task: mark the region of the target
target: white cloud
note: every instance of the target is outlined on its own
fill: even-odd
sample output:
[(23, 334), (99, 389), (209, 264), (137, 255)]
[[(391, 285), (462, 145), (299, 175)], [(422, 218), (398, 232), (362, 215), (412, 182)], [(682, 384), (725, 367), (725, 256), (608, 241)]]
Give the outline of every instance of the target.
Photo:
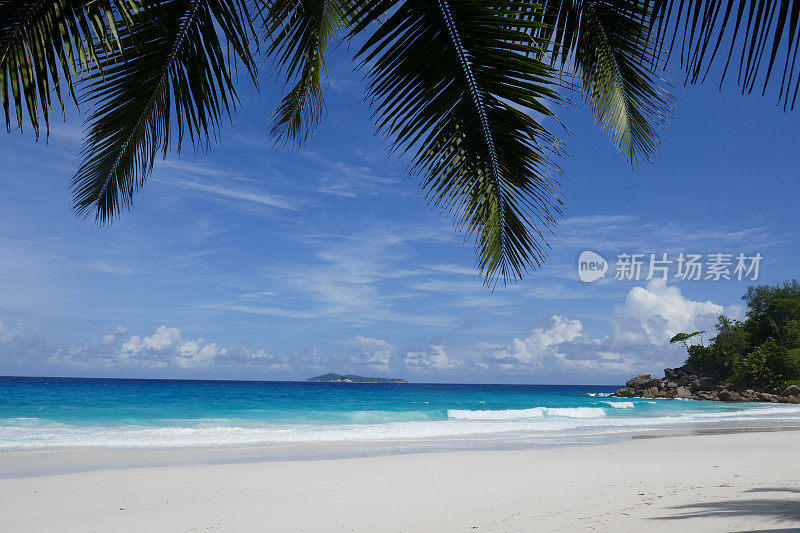
[(284, 372), (292, 370), (292, 366), (287, 362), (286, 358), (277, 355), (271, 354), (262, 349), (255, 351), (246, 349), (235, 351), (229, 351), (227, 355), (229, 361), (233, 364), (240, 361), (247, 366), (253, 366), (265, 369)]
[(291, 210), (297, 209), (291, 202), (284, 198), (276, 195), (267, 194), (239, 187), (231, 186), (226, 187), (178, 178), (173, 177), (162, 181), (171, 185), (200, 192), (230, 200), (250, 202), (270, 207)]
[(159, 163), (159, 167), (165, 170), (160, 175), (169, 175), (169, 177), (161, 177), (152, 179), (174, 186), (194, 191), (217, 199), (241, 202), (281, 209), (295, 210), (299, 208), (294, 201), (280, 195), (268, 193), (251, 187), (246, 187), (241, 184), (247, 181), (240, 174), (231, 172), (195, 162), (174, 160), (170, 159)]
[[(359, 365), (367, 365), (370, 369), (385, 372), (422, 371), (432, 371), (436, 372), (464, 367), (464, 361), (448, 355), (446, 346), (441, 342), (417, 341), (417, 345), (410, 349), (406, 348), (402, 349), (384, 340), (358, 335), (346, 342), (355, 349), (354, 355), (350, 357), (350, 362)], [(329, 363), (335, 363), (336, 357), (329, 358)]]
[(678, 286), (667, 286), (663, 280), (651, 280), (646, 287), (633, 287), (627, 296), (625, 304), (621, 312), (622, 317), (631, 318), (640, 323), (649, 340), (653, 344), (663, 343), (677, 333), (691, 329), (710, 329), (714, 322), (716, 316), (724, 312), (723, 307), (710, 301), (701, 302), (697, 301), (692, 301), (683, 296)]
[(297, 371), (296, 363), (305, 369), (319, 365), (318, 354), (311, 359), (302, 357), (295, 358), (269, 353), (263, 349), (252, 349), (245, 345), (226, 347), (200, 337), (191, 339), (184, 339), (179, 328), (161, 325), (149, 336), (132, 335), (124, 341), (122, 337), (128, 330), (120, 325), (113, 333), (103, 336), (101, 344), (76, 348), (61, 348), (50, 354), (48, 362), (55, 365), (86, 369), (128, 369), (132, 368), (155, 369), (173, 369), (182, 370), (218, 368), (244, 369), (249, 368), (281, 372)]
[(180, 341), (181, 336), (179, 328), (168, 328), (162, 324), (153, 335), (142, 338), (138, 336), (132, 336), (127, 342), (123, 343), (117, 355), (122, 359), (126, 359), (137, 356), (144, 353), (156, 353), (172, 347)]
[(391, 365), (391, 357), (395, 347), (386, 341), (357, 335), (349, 342), (359, 350), (360, 359), (365, 363), (372, 368), (380, 370), (389, 370)]
[(509, 348), (505, 349), (504, 357), (512, 358), (524, 364), (540, 364), (546, 355), (552, 354), (559, 344), (572, 341), (583, 335), (583, 324), (578, 320), (571, 320), (561, 314), (549, 318), (549, 323), (544, 327), (535, 328), (528, 337), (523, 339), (515, 338)]
[(450, 274), (463, 275), (470, 276), (475, 278), (479, 278), (479, 271), (475, 268), (471, 268), (464, 266), (453, 264), (441, 264), (439, 265), (435, 265), (430, 267), (431, 270), (445, 273)]
[[(301, 154), (303, 158), (308, 164), (303, 167), (308, 178), (312, 178), (313, 188), (316, 192), (338, 196), (345, 198), (354, 198), (362, 194), (385, 194), (390, 193), (407, 195), (409, 193), (403, 185), (403, 181), (399, 176), (387, 177), (385, 168), (379, 171), (366, 164), (353, 164), (340, 160), (336, 161), (327, 158), (321, 154), (310, 150), (304, 150)], [(390, 171), (390, 175), (395, 173)]]
[(102, 337), (102, 343), (106, 345), (114, 343), (119, 337), (127, 333), (128, 329), (122, 326), (118, 326), (112, 333), (107, 334)]
[[(293, 301), (302, 306), (302, 312), (290, 307), (252, 305), (252, 301), (211, 304), (217, 307), (245, 313), (272, 315), (301, 319), (314, 318), (344, 320), (361, 327), (369, 324), (391, 322), (428, 326), (449, 327), (453, 320), (451, 316), (432, 316), (417, 308), (400, 311), (410, 293), (406, 287), (389, 288), (398, 278), (415, 275), (417, 271), (395, 268), (409, 258), (414, 244), (446, 241), (452, 237), (445, 232), (425, 227), (411, 226), (406, 227), (376, 228), (352, 235), (314, 234), (303, 237), (315, 250), (316, 261), (312, 264), (280, 264), (277, 260), (263, 271), (267, 281), (278, 294), (274, 300)], [(473, 290), (481, 289), (480, 284), (473, 284)]]
[(451, 357), (447, 354), (443, 345), (431, 345), (429, 350), (425, 351), (407, 351), (403, 360), (406, 366), (415, 370), (448, 370), (457, 368), (463, 365), (463, 361)]
[(121, 345), (115, 355), (118, 362), (123, 365), (131, 364), (145, 366), (170, 366), (178, 368), (203, 368), (224, 362), (219, 360), (228, 354), (228, 349), (219, 347), (216, 343), (209, 343), (202, 338), (183, 340), (179, 329), (162, 325), (152, 335), (142, 338), (138, 336), (133, 336)]
[[(160, 325), (152, 335), (141, 337), (136, 334), (121, 342), (121, 337), (127, 333), (127, 328), (119, 326), (111, 333), (103, 336), (101, 345), (59, 349), (48, 359), (51, 363), (84, 368), (206, 368), (214, 366), (224, 366), (231, 362), (226, 360), (230, 350), (207, 341), (201, 337), (196, 339), (183, 339), (179, 328)], [(249, 351), (242, 349), (236, 359), (236, 363), (247, 363), (252, 357)]]
[(96, 261), (94, 262), (88, 263), (81, 265), (85, 268), (89, 270), (105, 273), (116, 274), (132, 274), (136, 272), (136, 270), (129, 266), (112, 264), (104, 261)]
[(582, 321), (557, 314), (540, 326), (535, 328), (525, 338), (516, 338), (506, 345), (478, 344), (477, 348), (483, 352), (483, 361), (509, 371), (524, 368), (534, 368), (550, 370), (593, 369), (611, 372), (630, 372), (679, 363), (685, 356), (681, 350), (668, 344), (669, 339), (677, 332), (701, 329), (712, 330), (717, 315), (724, 311), (723, 307), (710, 301), (693, 301), (683, 296), (678, 287), (668, 286), (662, 281), (652, 281), (645, 287), (635, 287), (629, 291), (624, 304), (609, 318), (610, 334), (597, 338), (586, 335)]
[(191, 368), (212, 366), (218, 356), (223, 356), (227, 354), (227, 349), (218, 347), (216, 343), (203, 344), (204, 340), (202, 339), (186, 341), (177, 346), (177, 353), (173, 356), (172, 361), (175, 366), (182, 368)]

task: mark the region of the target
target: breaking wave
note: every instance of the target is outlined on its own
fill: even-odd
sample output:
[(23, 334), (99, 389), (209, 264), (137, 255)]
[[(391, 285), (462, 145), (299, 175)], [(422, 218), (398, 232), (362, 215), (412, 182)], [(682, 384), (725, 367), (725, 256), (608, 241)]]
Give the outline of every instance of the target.
[(590, 407), (558, 408), (541, 407), (501, 410), (448, 410), (448, 419), (355, 424), (292, 424), (244, 425), (242, 420), (206, 420), (193, 427), (164, 426), (160, 427), (128, 426), (109, 427), (64, 425), (43, 420), (23, 419), (4, 419), (0, 425), (0, 449), (35, 449), (97, 446), (104, 447), (195, 447), (264, 446), (294, 443), (367, 441), (407, 441), (421, 439), (439, 439), (534, 438), (558, 436), (605, 434), (643, 430), (715, 425), (719, 427), (751, 427), (756, 420), (762, 423), (800, 423), (800, 405), (771, 405), (729, 409), (725, 411), (678, 413), (667, 416), (627, 416), (629, 409)]
[(635, 403), (631, 401), (603, 401), (602, 403), (607, 405), (613, 408), (619, 409), (626, 408), (635, 408)]

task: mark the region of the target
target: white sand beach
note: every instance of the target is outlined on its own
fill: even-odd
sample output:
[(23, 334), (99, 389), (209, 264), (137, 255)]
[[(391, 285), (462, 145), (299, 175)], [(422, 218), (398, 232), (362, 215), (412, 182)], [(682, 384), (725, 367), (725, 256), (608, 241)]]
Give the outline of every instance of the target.
[(346, 459), (120, 469), (0, 480), (0, 531), (11, 532), (143, 532), (229, 531), (233, 532), (334, 531), (677, 531), (787, 531), (800, 526), (800, 431), (776, 431), (635, 439), (609, 444), (529, 450), (447, 452)]

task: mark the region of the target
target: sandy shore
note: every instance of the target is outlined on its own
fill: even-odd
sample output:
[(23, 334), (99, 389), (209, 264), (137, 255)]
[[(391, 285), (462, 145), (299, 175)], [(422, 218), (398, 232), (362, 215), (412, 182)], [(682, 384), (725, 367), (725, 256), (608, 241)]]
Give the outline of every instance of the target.
[(649, 531), (787, 531), (800, 526), (800, 431), (782, 431), (630, 440), (612, 444), (532, 450), (452, 452), (347, 459), (122, 469), (0, 480), (0, 531), (16, 532), (195, 531), (272, 532), (295, 531)]

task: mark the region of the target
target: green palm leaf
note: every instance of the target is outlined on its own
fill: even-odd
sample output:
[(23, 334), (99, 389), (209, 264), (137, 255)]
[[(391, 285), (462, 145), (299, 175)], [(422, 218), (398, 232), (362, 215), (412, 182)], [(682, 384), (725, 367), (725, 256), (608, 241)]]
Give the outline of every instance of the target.
[(136, 10), (136, 1), (130, 0), (0, 0), (0, 99), (4, 111), (7, 128), (10, 132), (13, 121), (21, 131), (27, 117), (37, 137), (42, 119), (48, 131), (53, 95), (64, 109), (64, 92), (74, 99), (74, 79), (80, 74), (88, 76), (96, 66), (98, 50), (108, 50), (118, 42), (117, 21), (128, 20)]
[(554, 115), (545, 103), (559, 98), (555, 89), (577, 89), (619, 149), (632, 163), (651, 158), (659, 145), (659, 129), (671, 115), (672, 101), (659, 74), (671, 55), (679, 59), (688, 83), (702, 83), (718, 64), (722, 83), (729, 71), (738, 71), (737, 82), (746, 93), (761, 85), (762, 95), (781, 69), (778, 95), (785, 109), (794, 107), (800, 87), (800, 68), (795, 69), (800, 45), (800, 0), (434, 0), (256, 0), (257, 12), (244, 0), (0, 0), (0, 96), (8, 129), (29, 122), (38, 136), (41, 122), (48, 128), (54, 99), (63, 107), (65, 97), (92, 104), (81, 164), (73, 179), (74, 211), (107, 224), (127, 207), (152, 170), (156, 155), (180, 146), (186, 134), (196, 149), (207, 149), (224, 116), (236, 106), (237, 63), (255, 80), (255, 64), (251, 51), (254, 15), (260, 15), (269, 56), (289, 87), (272, 117), (275, 138), (302, 145), (325, 113), (322, 82), (326, 74), (325, 55), (340, 28), (349, 27), (349, 36), (370, 32), (356, 57), (369, 76), (368, 90), (378, 128), (393, 139), (395, 150), (410, 155), (412, 172), (419, 177), (432, 204), (455, 215), (460, 228), (475, 240), (478, 266), (489, 284), (518, 279), (546, 258), (546, 237), (561, 209), (555, 177), (559, 171), (550, 158), (561, 146), (539, 121)]
[(647, 66), (652, 59), (657, 46), (648, 39), (650, 13), (637, 2), (586, 1), (583, 5), (575, 50), (575, 65), (581, 78), (581, 87), (584, 97), (590, 104), (597, 121), (610, 133), (619, 151), (635, 165), (640, 157), (651, 161), (661, 141), (657, 130), (666, 127), (672, 115), (672, 96), (660, 85), (666, 83)]
[(658, 47), (657, 35), (650, 32), (654, 19), (653, 14), (646, 4), (638, 0), (545, 0), (535, 19), (543, 23), (535, 35), (548, 43), (547, 49), (553, 66), (560, 70), (560, 76), (566, 79), (576, 77), (580, 80), (578, 89), (590, 107), (597, 121), (611, 136), (619, 151), (634, 165), (641, 159), (652, 160), (660, 142), (659, 129), (665, 128), (672, 115), (672, 98), (664, 87), (668, 84), (654, 71), (660, 64), (656, 57)]
[(660, 42), (668, 43), (667, 56), (676, 53), (686, 74), (686, 83), (703, 83), (716, 63), (721, 67), (720, 88), (730, 70), (737, 71), (737, 83), (744, 93), (751, 93), (756, 87), (761, 86), (761, 94), (765, 94), (773, 73), (782, 71), (778, 87), (778, 98), (785, 109), (793, 109), (800, 89), (800, 66), (797, 62), (800, 45), (800, 0), (679, 0), (643, 0), (644, 4), (657, 16), (658, 23), (651, 27)]
[(395, 149), (412, 154), (412, 170), (422, 177), (423, 186), (433, 204), (454, 212), (461, 228), (476, 239), (477, 263), (487, 283), (492, 284), (501, 278), (506, 282), (521, 278), (531, 266), (539, 266), (546, 256), (545, 232), (554, 226), (561, 204), (552, 175), (559, 170), (548, 157), (548, 151), (557, 150), (557, 141), (531, 114), (546, 117), (554, 115), (544, 102), (557, 97), (551, 86), (553, 71), (535, 56), (539, 44), (529, 34), (539, 24), (526, 19), (529, 1), (410, 0), (374, 2), (354, 1), (354, 34), (382, 16), (387, 16), (358, 53), (369, 73), (368, 92), (374, 106), (378, 127), (394, 139)]
[(337, 30), (347, 25), (348, 0), (276, 0), (269, 3), (263, 31), (270, 44), (267, 50), (267, 56), (273, 56), (282, 75), (290, 82), (294, 81), (292, 88), (288, 90), (273, 114), (272, 134), (278, 141), (283, 140), (300, 145), (304, 144), (308, 137), (317, 127), (324, 113), (324, 99), (321, 84), (322, 74), (328, 75), (324, 55)]
[(210, 138), (216, 136), (221, 120), (237, 104), (232, 61), (240, 60), (255, 81), (255, 68), (249, 45), (252, 34), (248, 6), (241, 0), (147, 0), (136, 15), (132, 24), (121, 37), (124, 61), (110, 52), (99, 58), (105, 72), (103, 80), (88, 88), (87, 95), (93, 107), (81, 164), (73, 180), (74, 210), (83, 217), (92, 213), (98, 223), (109, 223), (124, 208), (130, 207), (134, 194), (143, 184), (152, 169), (156, 155), (160, 152), (165, 155), (171, 144), (179, 151), (186, 132), (196, 148), (207, 149)]

